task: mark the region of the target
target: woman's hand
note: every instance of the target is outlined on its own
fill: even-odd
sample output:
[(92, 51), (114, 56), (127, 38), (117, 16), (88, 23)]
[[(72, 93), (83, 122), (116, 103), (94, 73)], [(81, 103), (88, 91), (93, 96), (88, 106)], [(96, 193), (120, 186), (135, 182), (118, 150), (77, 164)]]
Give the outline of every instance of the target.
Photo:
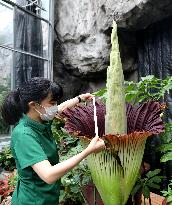
[(78, 96), (81, 98), (81, 101), (85, 101), (90, 100), (93, 98), (93, 95), (89, 93), (85, 93), (87, 94), (82, 94)]
[(99, 136), (97, 136), (93, 138), (87, 148), (86, 148), (90, 155), (92, 153), (97, 153), (103, 150), (104, 148), (105, 150), (105, 146), (104, 139), (103, 141), (100, 137), (99, 139)]

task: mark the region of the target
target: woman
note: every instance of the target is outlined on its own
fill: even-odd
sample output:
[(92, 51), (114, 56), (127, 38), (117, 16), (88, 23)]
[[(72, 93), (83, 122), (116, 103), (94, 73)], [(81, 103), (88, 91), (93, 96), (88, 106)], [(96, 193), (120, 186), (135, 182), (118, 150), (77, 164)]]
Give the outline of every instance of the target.
[(56, 144), (53, 138), (51, 130), (51, 123), (47, 121), (52, 121), (56, 114), (61, 112), (66, 108), (72, 107), (78, 104), (82, 100), (88, 100), (92, 98), (91, 94), (87, 93), (66, 101), (59, 105), (57, 104), (62, 95), (62, 90), (60, 86), (44, 78), (33, 78), (18, 89), (11, 92), (5, 99), (1, 110), (3, 119), (10, 125), (16, 125), (12, 133), (11, 144), (12, 153), (15, 159), (18, 175), (19, 177), (17, 185), (12, 197), (12, 205), (57, 205), (60, 191), (60, 178), (73, 168), (91, 153), (101, 151), (104, 147), (104, 141), (96, 137), (93, 139), (85, 150), (69, 159), (59, 163)]

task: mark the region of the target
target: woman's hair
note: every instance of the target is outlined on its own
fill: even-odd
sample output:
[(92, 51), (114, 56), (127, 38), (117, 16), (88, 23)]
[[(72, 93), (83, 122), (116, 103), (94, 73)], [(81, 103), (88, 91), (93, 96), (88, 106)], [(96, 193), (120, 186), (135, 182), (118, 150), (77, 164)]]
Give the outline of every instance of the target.
[(60, 85), (54, 83), (47, 79), (38, 77), (35, 77), (26, 82), (19, 88), (10, 92), (6, 97), (3, 102), (1, 108), (1, 113), (2, 117), (6, 123), (7, 122), (10, 125), (15, 125), (19, 120), (22, 116), (23, 112), (25, 115), (29, 110), (29, 108), (28, 103), (32, 101), (38, 102), (39, 103), (48, 96), (49, 93), (53, 94), (52, 95), (52, 99), (56, 101), (60, 100), (63, 94), (63, 91)]

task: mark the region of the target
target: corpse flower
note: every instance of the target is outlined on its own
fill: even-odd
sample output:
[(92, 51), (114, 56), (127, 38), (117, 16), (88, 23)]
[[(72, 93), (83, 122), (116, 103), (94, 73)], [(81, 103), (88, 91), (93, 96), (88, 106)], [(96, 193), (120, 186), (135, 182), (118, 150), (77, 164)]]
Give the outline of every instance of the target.
[[(88, 165), (92, 175), (92, 178), (98, 190), (105, 205), (125, 205), (138, 176), (141, 164), (147, 137), (156, 134), (163, 132), (164, 128), (162, 120), (160, 116), (161, 112), (161, 105), (157, 102), (152, 101), (146, 102), (135, 107), (133, 105), (125, 103), (124, 86), (124, 80), (119, 50), (117, 34), (117, 26), (115, 22), (113, 24), (113, 29), (111, 37), (112, 49), (110, 56), (110, 65), (107, 71), (107, 97), (106, 104), (100, 101), (96, 101), (96, 111), (98, 122), (98, 134), (106, 142), (106, 149), (96, 154), (92, 154), (87, 157)], [(79, 106), (72, 109), (66, 109), (63, 113), (66, 119), (65, 129), (71, 134), (79, 137), (82, 142), (83, 146), (87, 146), (92, 138), (95, 136), (94, 111), (92, 103), (88, 106)]]

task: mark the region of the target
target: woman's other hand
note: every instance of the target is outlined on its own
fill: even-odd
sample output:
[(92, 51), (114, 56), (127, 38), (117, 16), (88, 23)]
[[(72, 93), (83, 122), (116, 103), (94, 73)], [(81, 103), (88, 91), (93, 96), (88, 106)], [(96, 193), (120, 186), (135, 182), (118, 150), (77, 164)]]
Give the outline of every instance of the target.
[(78, 103), (90, 100), (93, 98), (93, 95), (89, 93), (85, 93), (87, 94), (82, 94), (76, 97), (71, 99), (64, 102), (59, 105), (58, 106), (58, 113), (64, 112), (63, 111), (64, 109), (73, 107), (77, 105)]

